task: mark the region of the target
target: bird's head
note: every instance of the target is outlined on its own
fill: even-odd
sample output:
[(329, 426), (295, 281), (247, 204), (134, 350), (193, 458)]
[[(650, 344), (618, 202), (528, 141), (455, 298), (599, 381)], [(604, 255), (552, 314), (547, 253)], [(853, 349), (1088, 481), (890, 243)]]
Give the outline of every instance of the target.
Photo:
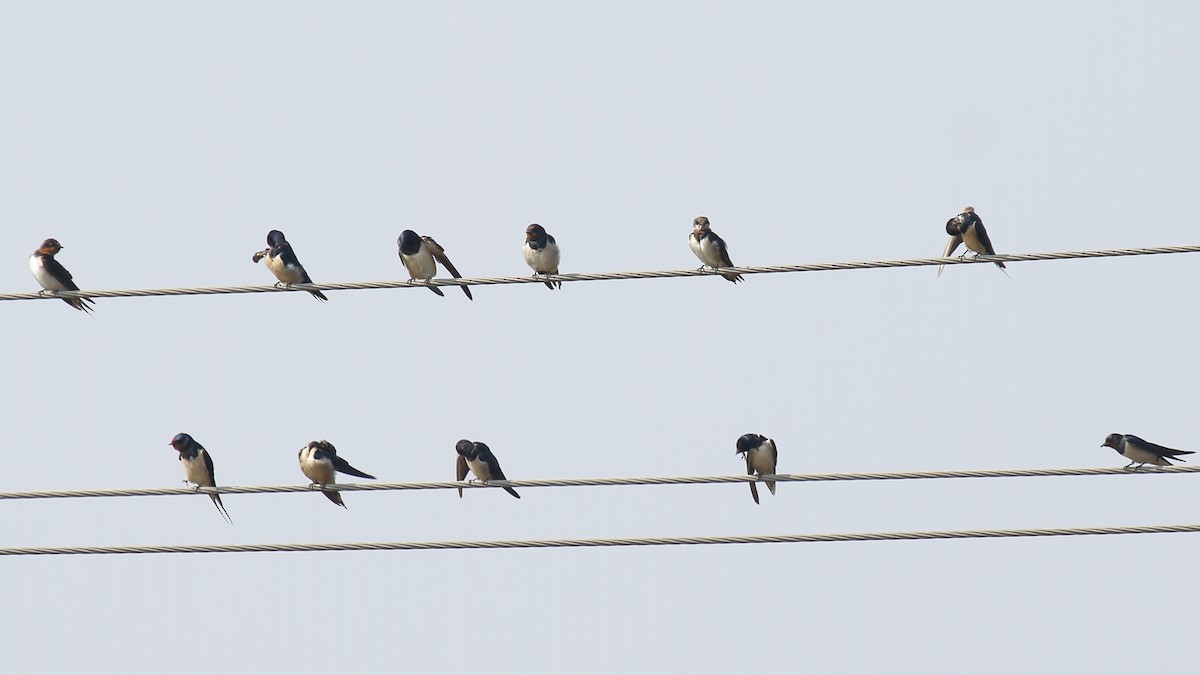
[(273, 248), (286, 243), (285, 235), (280, 230), (271, 230), (267, 236), (267, 245)]
[(735, 454), (745, 454), (757, 447), (762, 443), (762, 437), (757, 434), (744, 434), (737, 440)]
[(1119, 444), (1123, 437), (1123, 434), (1113, 433), (1107, 436), (1101, 447), (1108, 447), (1119, 451)]
[(309, 443), (307, 447), (308, 449), (317, 451), (326, 455), (336, 455), (336, 449), (333, 444), (324, 439), (319, 441), (313, 441)]
[(174, 436), (169, 443), (174, 449), (180, 452), (187, 450), (190, 445), (194, 442), (191, 436), (185, 433), (179, 433)]
[(704, 216), (699, 216), (694, 219), (693, 224), (693, 229), (695, 233), (701, 233), (710, 231), (710, 223), (708, 218)]
[(420, 248), (421, 238), (415, 231), (406, 229), (401, 234), (397, 240), (398, 249), (402, 252), (408, 254), (414, 253)]
[(64, 247), (54, 238), (50, 238), (45, 240), (44, 240), (38, 250), (39, 253), (51, 255), (55, 254)]
[(474, 443), (463, 438), (456, 443), (455, 449), (458, 454), (466, 458), (470, 459), (475, 456), (474, 447)]
[(535, 223), (528, 226), (526, 230), (526, 241), (534, 241), (542, 238), (546, 236), (546, 230), (540, 225)]

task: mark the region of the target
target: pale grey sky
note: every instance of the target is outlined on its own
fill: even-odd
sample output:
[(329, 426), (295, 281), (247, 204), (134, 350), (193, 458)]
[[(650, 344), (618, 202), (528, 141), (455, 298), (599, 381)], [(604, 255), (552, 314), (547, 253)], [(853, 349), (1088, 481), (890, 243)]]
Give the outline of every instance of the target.
[[(48, 236), (67, 246), (59, 257), (84, 289), (270, 283), (268, 270), (249, 261), (271, 228), (282, 229), (317, 282), (403, 278), (394, 239), (406, 227), (435, 236), (466, 276), (527, 274), (520, 252), (525, 225), (539, 221), (561, 243), (564, 273), (697, 267), (686, 241), (693, 217), (706, 214), (740, 265), (938, 255), (946, 219), (974, 204), (1000, 253), (1195, 243), (1186, 198), (1198, 179), (1195, 4), (1095, 2), (527, 3), (317, 3), (7, 2), (0, 17), (0, 290), (37, 290), (24, 259)], [(324, 306), (304, 294), (98, 301), (93, 320), (58, 302), (5, 302), (7, 490), (174, 486), (183, 478), (169, 438), (185, 430), (210, 450), (222, 485), (301, 483), (296, 450), (326, 437), (357, 467), (388, 481), (452, 479), (457, 438), (486, 440), (512, 478), (740, 473), (734, 440), (749, 431), (777, 439), (782, 472), (1113, 466), (1123, 459), (1099, 444), (1114, 430), (1197, 450), (1192, 256), (1009, 265), (1011, 280), (990, 267), (752, 276), (738, 287), (716, 278), (479, 288), (474, 301), (420, 291), (333, 292)], [(323, 672), (335, 671), (490, 672), (1189, 672), (1197, 537), (1173, 536), (609, 550), (28, 558), (0, 560), (10, 584), (1, 642), (11, 672)], [(749, 534), (1192, 523), (1195, 476), (783, 485), (756, 507), (744, 486), (524, 490), (520, 502), (497, 491), (347, 494), (345, 512), (316, 494), (225, 497), (234, 525), (225, 524), (205, 496), (3, 503), (0, 545), (320, 542)]]

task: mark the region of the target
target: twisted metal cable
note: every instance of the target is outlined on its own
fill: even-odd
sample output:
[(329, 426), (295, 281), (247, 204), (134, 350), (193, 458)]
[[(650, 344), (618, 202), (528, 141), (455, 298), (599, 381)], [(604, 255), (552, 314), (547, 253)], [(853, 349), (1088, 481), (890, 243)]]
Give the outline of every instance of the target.
[[(588, 478), (493, 481), (487, 483), (446, 481), (393, 483), (366, 483), (328, 484), (325, 489), (344, 491), (391, 491), (498, 488), (649, 486), (741, 483), (766, 480), (781, 482), (818, 482), (1043, 477), (1188, 474), (1200, 472), (1200, 466), (1179, 466), (1133, 471), (1113, 467), (1087, 468), (984, 470), (813, 474), (779, 474), (756, 477), (744, 475), (712, 476)], [(190, 487), (0, 492), (0, 500), (166, 496), (205, 494), (249, 494), (306, 493), (316, 489), (311, 485), (276, 485), (272, 486), (230, 486), (196, 488)]]
[(546, 281), (599, 281), (708, 276), (733, 273), (745, 275), (758, 274), (873, 269), (989, 263), (1000, 261), (1011, 262), (1101, 258), (1200, 252), (1200, 245), (1115, 249), (996, 255), (961, 258), (927, 258), (819, 263), (788, 265), (668, 270), (631, 272), (466, 278), (436, 278), (427, 282), (392, 281), (298, 284), (287, 287), (268, 285), (140, 289), (13, 293), (0, 294), (0, 301), (50, 299), (74, 297), (105, 298), (210, 295), (307, 291), (366, 290), (408, 288), (421, 288), (427, 286), (479, 286), (542, 283)]
[(1200, 533), (1200, 524), (1182, 525), (994, 530), (929, 531), (869, 533), (630, 538), (467, 541), (287, 544), (191, 545), (57, 547), (0, 547), (0, 556), (115, 555), (119, 554), (317, 552), (340, 551), (399, 551), (422, 550), (584, 548), (748, 544), (903, 541), (924, 540), (1019, 538), (1148, 534)]

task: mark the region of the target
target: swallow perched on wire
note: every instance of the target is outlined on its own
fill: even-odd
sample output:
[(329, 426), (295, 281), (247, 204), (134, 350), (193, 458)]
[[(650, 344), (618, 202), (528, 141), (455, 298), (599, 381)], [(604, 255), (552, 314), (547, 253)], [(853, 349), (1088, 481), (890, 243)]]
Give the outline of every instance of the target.
[[(336, 448), (326, 440), (311, 442), (299, 451), (299, 459), (300, 467), (305, 476), (311, 480), (314, 486), (324, 487), (329, 483), (335, 483), (335, 472), (373, 480), (376, 478), (355, 468), (337, 454)], [(322, 489), (323, 494), (336, 505), (346, 508), (339, 491)]]
[[(456, 469), (456, 481), (462, 481), (467, 475), (469, 469), (480, 482), (486, 483), (492, 480), (507, 480), (495, 456), (487, 445), (481, 442), (473, 442), (465, 439), (457, 442), (455, 449), (458, 454)], [(520, 495), (512, 487), (504, 486), (505, 490), (514, 497), (520, 499)], [(462, 496), (462, 488), (458, 488), (460, 499)]]
[[(689, 237), (689, 243), (692, 251), (701, 261), (704, 265), (715, 269), (723, 267), (733, 267), (726, 244), (710, 227), (709, 219), (703, 215), (694, 219), (692, 233)], [(734, 283), (744, 280), (739, 274), (731, 273), (725, 273), (720, 276)]]
[(1110, 447), (1126, 458), (1130, 460), (1130, 464), (1123, 468), (1128, 469), (1140, 470), (1146, 463), (1158, 466), (1172, 466), (1169, 460), (1184, 461), (1179, 455), (1195, 454), (1193, 451), (1176, 450), (1148, 442), (1134, 435), (1113, 433), (1107, 436), (1101, 447)]
[[(995, 251), (982, 221), (972, 206), (966, 206), (963, 212), (947, 221), (945, 230), (950, 236), (943, 253), (942, 257), (950, 257), (960, 244), (965, 244), (965, 248), (978, 254), (995, 255)], [(1004, 263), (996, 260), (995, 265), (1007, 274)], [(939, 278), (945, 266), (939, 266)]]
[[(185, 475), (185, 482), (195, 483), (198, 492), (200, 487), (216, 487), (213, 461), (206, 449), (193, 439), (189, 434), (179, 433), (173, 437), (169, 443), (179, 453), (178, 458), (183, 464)], [(208, 493), (210, 498), (223, 517), (231, 524), (232, 521), (224, 506), (218, 493)]]
[[(559, 275), (560, 250), (554, 237), (548, 234), (544, 228), (538, 224), (530, 224), (526, 230), (526, 239), (523, 249), (524, 260), (533, 270), (537, 275)], [(561, 288), (561, 282), (546, 280), (545, 284), (549, 289)]]
[[(252, 260), (256, 263), (265, 258), (268, 269), (280, 280), (275, 286), (283, 285), (289, 287), (297, 283), (309, 284), (313, 283), (307, 272), (299, 261), (291, 245), (286, 239), (283, 233), (278, 230), (271, 230), (267, 236), (268, 249), (253, 254)], [(320, 301), (325, 301), (329, 299), (319, 290), (308, 290), (312, 295)]]
[[(753, 476), (770, 475), (776, 473), (777, 460), (778, 456), (776, 444), (773, 440), (759, 434), (748, 433), (740, 437), (737, 441), (735, 454), (743, 454), (746, 462), (747, 474)], [(760, 503), (756, 482), (749, 482), (750, 490), (755, 503)], [(772, 495), (776, 493), (776, 481), (764, 481)]]
[[(454, 278), (463, 278), (450, 261), (443, 248), (432, 237), (419, 235), (411, 230), (404, 230), (397, 241), (400, 258), (410, 276), (410, 282), (419, 279), (427, 281), (436, 275), (439, 261)], [(469, 286), (460, 286), (468, 299), (474, 300)], [(430, 290), (440, 296), (445, 296), (438, 286), (429, 286)]]
[[(43, 290), (52, 292), (63, 291), (80, 291), (79, 287), (75, 283), (71, 274), (53, 257), (64, 247), (55, 239), (51, 238), (45, 240), (42, 244), (29, 258), (29, 264), (31, 271)], [(60, 299), (78, 310), (90, 313), (94, 311), (88, 304), (95, 304), (91, 298), (74, 297)]]

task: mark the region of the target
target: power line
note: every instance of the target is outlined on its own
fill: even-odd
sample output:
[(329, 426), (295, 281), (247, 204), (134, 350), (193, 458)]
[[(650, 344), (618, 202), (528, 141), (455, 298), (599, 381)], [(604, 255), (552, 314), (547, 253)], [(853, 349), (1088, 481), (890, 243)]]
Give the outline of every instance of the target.
[(63, 291), (55, 293), (16, 293), (0, 294), (0, 301), (50, 299), (71, 297), (106, 298), (239, 294), (319, 290), (325, 291), (418, 288), (426, 286), (480, 286), (540, 283), (549, 280), (566, 282), (583, 281), (601, 281), (708, 276), (733, 273), (746, 275), (780, 273), (874, 269), (1005, 262), (1018, 262), (1118, 257), (1200, 252), (1200, 245), (1166, 247), (1115, 249), (996, 255), (965, 258), (927, 258), (821, 263), (790, 265), (692, 269), (631, 272), (466, 278), (435, 278), (427, 282), (390, 281), (302, 284), (279, 288), (272, 285), (105, 290)]
[[(1198, 473), (1198, 466), (1176, 466), (1140, 471), (1130, 471), (1116, 467), (1093, 468), (985, 470), (812, 474), (779, 474), (756, 477), (745, 475), (709, 476), (543, 479), (478, 482), (437, 481), (431, 482), (329, 484), (324, 488), (341, 491), (393, 491), (499, 488), (650, 486), (741, 483), (768, 480), (779, 482), (830, 482), (989, 478), (1065, 477), (1072, 476), (1161, 475)], [(0, 500), (165, 496), (205, 494), (250, 494), (305, 493), (315, 491), (312, 485), (268, 485), (264, 486), (230, 486), (195, 488), (189, 487), (0, 492)]]
[(290, 552), (369, 551), (500, 549), (586, 548), (792, 543), (865, 542), (964, 539), (982, 539), (1155, 534), (1200, 533), (1200, 524), (1180, 525), (1037, 529), (818, 534), (590, 539), (463, 541), (289, 544), (187, 545), (0, 548), (0, 556), (112, 555), (121, 554), (269, 553)]

